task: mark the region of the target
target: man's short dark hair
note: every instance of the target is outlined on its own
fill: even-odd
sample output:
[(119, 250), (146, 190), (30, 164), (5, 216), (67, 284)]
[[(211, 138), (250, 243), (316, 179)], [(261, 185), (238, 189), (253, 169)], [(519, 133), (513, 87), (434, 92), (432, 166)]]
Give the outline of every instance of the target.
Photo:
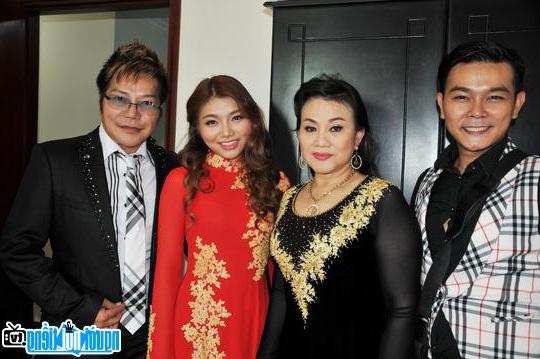
[(168, 85), (167, 74), (156, 53), (137, 41), (120, 46), (109, 58), (105, 63), (99, 73), (96, 80), (97, 85), (100, 96), (100, 104), (102, 103), (102, 99), (110, 84), (114, 80), (125, 79), (136, 80), (141, 76), (147, 76), (156, 80), (158, 87), (158, 93), (160, 104), (164, 102), (167, 97), (168, 91)]
[(524, 84), (525, 66), (523, 60), (515, 50), (503, 46), (495, 42), (476, 41), (464, 43), (458, 46), (452, 51), (444, 57), (439, 66), (437, 77), (437, 91), (443, 93), (445, 89), (448, 76), (452, 68), (457, 65), (462, 63), (466, 64), (473, 63), (507, 63), (513, 68), (513, 81), (516, 94), (524, 89)]

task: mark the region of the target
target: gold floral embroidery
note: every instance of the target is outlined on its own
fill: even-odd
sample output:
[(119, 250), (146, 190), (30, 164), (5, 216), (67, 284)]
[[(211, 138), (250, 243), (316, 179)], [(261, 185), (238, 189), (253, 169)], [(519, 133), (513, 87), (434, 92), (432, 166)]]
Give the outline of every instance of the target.
[(298, 189), (297, 187), (292, 187), (283, 194), (280, 204), (280, 208), (279, 208), (276, 220), (276, 225), (280, 220), (281, 218), (285, 212), (287, 205), (290, 200), (294, 195)]
[[(263, 219), (259, 220), (258, 224), (256, 213), (250, 212), (246, 231), (241, 238), (249, 240), (249, 246), (252, 250), (252, 254), (253, 260), (248, 265), (248, 269), (255, 269), (255, 275), (251, 278), (255, 281), (260, 280), (264, 275), (270, 252), (269, 246), (270, 236), (274, 221), (273, 215), (269, 214)], [(276, 188), (280, 189), (283, 192), (290, 187), (287, 177), (280, 171), (280, 180)]]
[(214, 243), (208, 244), (202, 244), (202, 238), (196, 237), (196, 246), (200, 251), (194, 254), (195, 263), (193, 273), (197, 280), (193, 281), (190, 286), (191, 295), (196, 299), (188, 303), (189, 307), (192, 309), (190, 322), (181, 327), (184, 332), (184, 336), (187, 341), (193, 344), (194, 350), (192, 354), (192, 359), (223, 358), (226, 356), (224, 352), (220, 352), (218, 348), (220, 344), (219, 327), (226, 326), (224, 319), (232, 315), (226, 308), (223, 300), (216, 300), (214, 297), (216, 288), (221, 288), (220, 279), (228, 279), (230, 276), (226, 269), (226, 261), (215, 258), (218, 251)]
[(246, 187), (244, 183), (245, 174), (243, 170), (236, 176), (236, 177), (234, 182), (230, 189), (245, 189)]
[(225, 159), (213, 152), (209, 152), (206, 159), (206, 163), (215, 168), (224, 168), (226, 172), (234, 173), (237, 174), (231, 189), (245, 189), (245, 178), (246, 174), (242, 166), (241, 161), (232, 161)]
[[(337, 257), (340, 250), (347, 247), (351, 242), (357, 238), (357, 231), (366, 227), (375, 211), (375, 206), (382, 196), (383, 190), (389, 186), (389, 182), (375, 177), (366, 185), (361, 188), (358, 194), (342, 211), (339, 218), (339, 223), (331, 229), (329, 234), (316, 233), (312, 237), (309, 248), (305, 251), (299, 259), (299, 264), (295, 265), (292, 258), (280, 245), (279, 233), (276, 229), (271, 237), (270, 250), (272, 255), (276, 260), (284, 277), (290, 284), (296, 301), (305, 324), (309, 314), (308, 307), (315, 299), (316, 295), (313, 283), (325, 281), (326, 273), (324, 265), (328, 260)], [(279, 222), (288, 203), (299, 187), (295, 187), (284, 194), (277, 220)]]
[(271, 214), (267, 215), (266, 218), (259, 220), (259, 222), (256, 226), (256, 221), (257, 217), (255, 213), (249, 212), (250, 217), (247, 226), (248, 230), (243, 234), (242, 239), (249, 239), (249, 247), (252, 248), (252, 254), (253, 260), (248, 264), (248, 269), (255, 269), (255, 275), (251, 278), (255, 281), (259, 280), (263, 277), (269, 257), (269, 236), (272, 228), (273, 218)]
[(155, 319), (156, 313), (154, 313), (152, 309), (152, 305), (150, 305), (149, 327), (148, 331), (147, 348), (147, 353), (146, 358), (150, 358), (150, 354), (152, 350), (152, 344), (153, 346), (152, 339), (152, 335), (155, 329)]
[(241, 161), (231, 161), (224, 158), (213, 152), (209, 152), (206, 159), (206, 163), (215, 168), (224, 168), (226, 172), (230, 172), (237, 173), (242, 168)]

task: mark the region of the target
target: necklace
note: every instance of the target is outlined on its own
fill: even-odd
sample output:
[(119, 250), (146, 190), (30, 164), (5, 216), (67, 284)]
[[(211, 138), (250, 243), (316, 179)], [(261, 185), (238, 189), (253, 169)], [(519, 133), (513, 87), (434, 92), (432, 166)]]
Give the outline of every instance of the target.
[(313, 202), (313, 203), (306, 208), (305, 214), (309, 216), (314, 216), (319, 214), (320, 208), (318, 202), (325, 197), (329, 195), (335, 190), (343, 185), (354, 175), (355, 171), (351, 171), (351, 173), (343, 180), (337, 184), (328, 191), (324, 193), (317, 198), (313, 195), (312, 188), (313, 180), (308, 183), (308, 192)]

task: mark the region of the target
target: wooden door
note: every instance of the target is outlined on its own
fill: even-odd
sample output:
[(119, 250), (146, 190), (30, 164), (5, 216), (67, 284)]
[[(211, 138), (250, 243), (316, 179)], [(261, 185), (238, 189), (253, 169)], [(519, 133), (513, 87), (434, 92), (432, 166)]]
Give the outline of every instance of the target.
[[(166, 147), (173, 149), (175, 141), (177, 74), (180, 24), (180, 0), (120, 0), (116, 1), (100, 0), (3, 0), (0, 9), (0, 94), (0, 119), (1, 123), (0, 138), (3, 147), (0, 153), (2, 176), (0, 191), (0, 229), (2, 228), (11, 206), (30, 155), (31, 149), (37, 140), (38, 79), (39, 49), (39, 13), (108, 11), (130, 9), (160, 7), (169, 7), (169, 30), (168, 67), (170, 90), (167, 106), (168, 110), (166, 128)], [(0, 290), (2, 297), (0, 301), (0, 324), (10, 321), (30, 328), (34, 325), (32, 315), (32, 302), (15, 286), (11, 282), (0, 267)], [(28, 358), (24, 352), (12, 348), (6, 349), (0, 346), (0, 358)]]
[(418, 175), (436, 159), (439, 136), (439, 124), (435, 99), (437, 66), (444, 51), (446, 20), (445, 1), (432, 1), (372, 2), (345, 2), (321, 5), (321, 1), (284, 1), (271, 3), (274, 7), (273, 51), (270, 126), (276, 157), (291, 179), (296, 182), (308, 176), (297, 167), (298, 146), (294, 130), (296, 122), (293, 110), (293, 95), (302, 82), (322, 73), (333, 74), (338, 73), (358, 89), (366, 105), (370, 124), (379, 149), (378, 163), (380, 176), (389, 179), (404, 191), (407, 198), (411, 193)]
[(480, 40), (495, 41), (514, 49), (523, 57), (526, 66), (525, 85), (527, 96), (525, 105), (519, 117), (511, 129), (510, 135), (521, 148), (530, 153), (540, 153), (540, 2), (536, 0), (521, 0), (517, 1), (497, 0), (452, 0), (450, 3), (452, 16), (450, 20), (448, 43), (449, 50), (466, 41)]
[[(29, 78), (33, 72), (37, 75), (37, 56), (31, 49), (37, 45), (34, 38), (28, 35), (29, 29), (37, 27), (37, 18), (22, 7), (19, 0), (9, 0), (3, 3), (0, 13), (0, 70), (0, 114), (1, 124), (0, 139), (2, 146), (0, 153), (2, 172), (0, 191), (0, 228), (2, 228), (15, 195), (25, 167), (29, 157), (31, 146), (36, 142), (36, 122), (32, 119), (37, 117), (37, 82), (32, 82)], [(32, 327), (32, 303), (7, 277), (2, 269), (0, 269), (0, 290), (2, 298), (0, 302), (0, 326), (4, 329), (5, 322), (10, 321), (21, 324), (26, 327)], [(0, 346), (0, 358), (26, 358), (25, 350), (13, 349), (6, 349)]]

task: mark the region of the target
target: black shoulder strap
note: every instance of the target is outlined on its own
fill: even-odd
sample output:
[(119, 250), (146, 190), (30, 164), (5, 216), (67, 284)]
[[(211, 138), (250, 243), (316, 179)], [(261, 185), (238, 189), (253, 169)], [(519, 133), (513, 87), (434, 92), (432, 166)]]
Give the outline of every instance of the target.
[(410, 206), (414, 209), (416, 199), (420, 185), (425, 177), (430, 168), (428, 168), (422, 172), (418, 178), (412, 193), (410, 202)]
[[(422, 290), (418, 307), (418, 314), (421, 318), (428, 319), (431, 313), (431, 308), (437, 292), (441, 285), (449, 264), (451, 251), (451, 245), (452, 241), (448, 240), (445, 245), (441, 248), (430, 269), (426, 277)], [(503, 157), (499, 162), (494, 172), (485, 183), (489, 190), (474, 203), (467, 214), (473, 215), (475, 211), (482, 207), (487, 198), (497, 187), (501, 180), (505, 175), (528, 155), (528, 154), (518, 149), (514, 149)], [(467, 221), (466, 217), (463, 222)]]
[(525, 158), (530, 155), (523, 151), (518, 149), (514, 149), (503, 157), (497, 166), (494, 172), (486, 182), (487, 185), (493, 190), (497, 187), (502, 178), (513, 168)]

